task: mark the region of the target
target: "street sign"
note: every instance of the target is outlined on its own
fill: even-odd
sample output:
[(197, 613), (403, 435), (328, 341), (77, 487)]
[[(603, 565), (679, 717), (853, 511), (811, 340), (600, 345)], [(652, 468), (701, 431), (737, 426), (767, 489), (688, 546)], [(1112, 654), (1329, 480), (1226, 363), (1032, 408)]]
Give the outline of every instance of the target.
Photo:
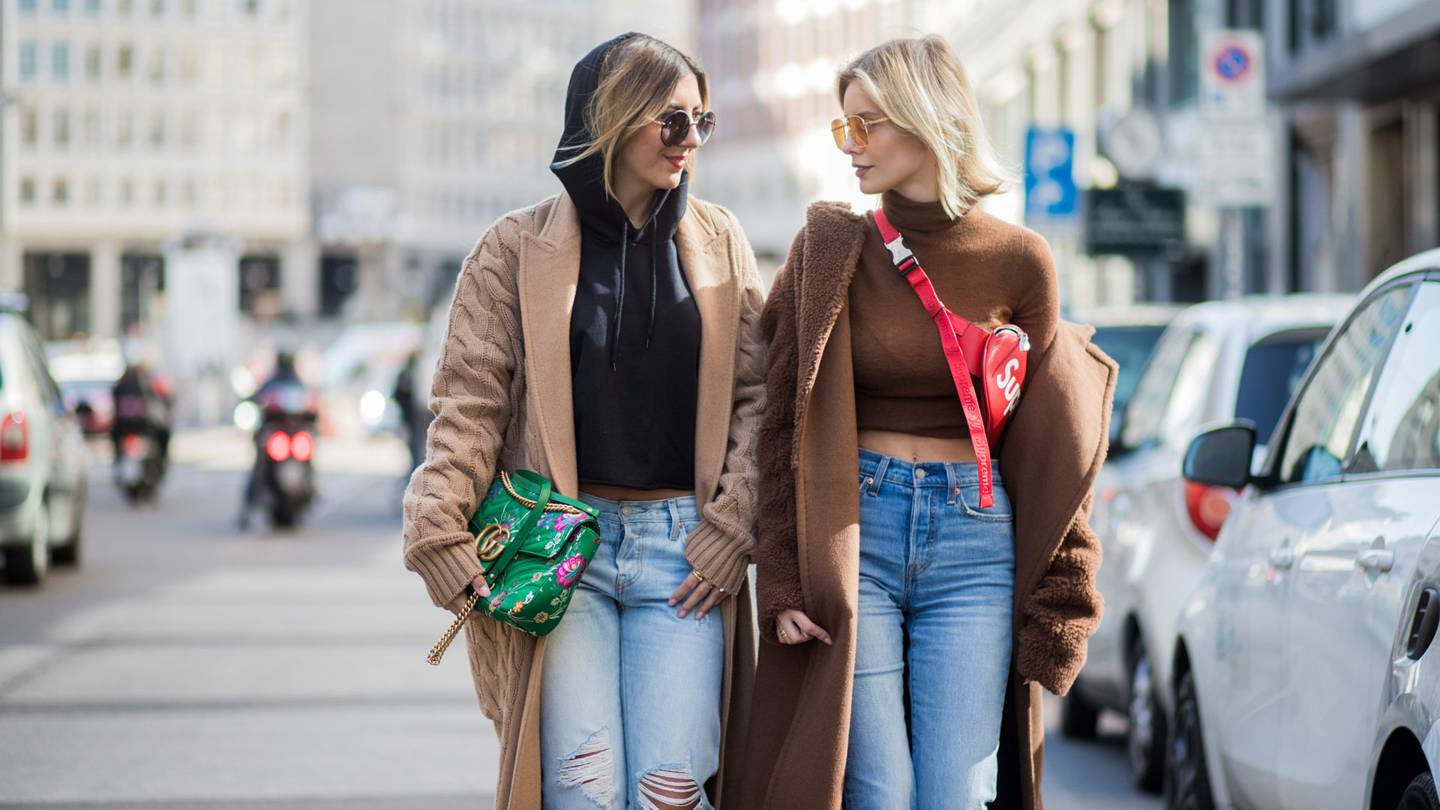
[(1091, 189), (1086, 192), (1084, 226), (1086, 253), (1092, 255), (1142, 256), (1159, 254), (1184, 244), (1185, 238), (1185, 203), (1183, 191), (1140, 183), (1123, 183), (1112, 189)]
[(1164, 151), (1164, 137), (1157, 117), (1146, 107), (1136, 107), (1104, 125), (1099, 132), (1099, 144), (1104, 155), (1115, 167), (1121, 177), (1132, 180), (1148, 180), (1152, 178)]
[(1218, 118), (1204, 121), (1204, 133), (1197, 141), (1197, 157), (1202, 170), (1196, 173), (1192, 187), (1195, 196), (1207, 203), (1218, 206), (1264, 206), (1273, 202), (1276, 194), (1277, 166), (1274, 156), (1274, 137), (1268, 121), (1263, 118)]
[(1205, 32), (1202, 37), (1200, 52), (1201, 66), (1200, 110), (1204, 116), (1259, 116), (1265, 112), (1265, 78), (1263, 40), (1259, 31), (1246, 29), (1220, 29)]
[(1073, 130), (1066, 128), (1041, 128), (1032, 126), (1026, 130), (1025, 166), (1026, 220), (1039, 219), (1054, 222), (1074, 219), (1078, 212), (1078, 193), (1073, 174), (1075, 135)]

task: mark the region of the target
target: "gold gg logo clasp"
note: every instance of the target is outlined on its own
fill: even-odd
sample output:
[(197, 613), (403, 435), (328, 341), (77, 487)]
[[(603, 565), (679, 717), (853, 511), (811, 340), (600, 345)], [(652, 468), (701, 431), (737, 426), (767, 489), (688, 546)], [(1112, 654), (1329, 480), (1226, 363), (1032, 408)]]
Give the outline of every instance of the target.
[(510, 533), (508, 526), (497, 523), (488, 524), (477, 536), (476, 541), (477, 556), (480, 560), (486, 562), (492, 562), (500, 556), (504, 549), (504, 541), (508, 540)]

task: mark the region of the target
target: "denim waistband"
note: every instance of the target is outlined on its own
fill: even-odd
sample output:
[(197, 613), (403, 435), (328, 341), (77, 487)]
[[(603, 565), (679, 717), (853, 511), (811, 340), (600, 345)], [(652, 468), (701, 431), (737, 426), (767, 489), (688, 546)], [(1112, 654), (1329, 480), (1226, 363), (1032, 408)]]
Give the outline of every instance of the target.
[(595, 496), (582, 490), (579, 499), (605, 514), (620, 516), (631, 520), (644, 519), (657, 520), (665, 518), (676, 520), (698, 514), (698, 508), (695, 497), (691, 495), (665, 499), (617, 501)]
[[(927, 487), (950, 488), (979, 484), (979, 470), (977, 462), (913, 462), (861, 448), (859, 452), (859, 474), (886, 482), (919, 488)], [(1001, 478), (998, 462), (991, 460), (991, 480), (996, 484), (1000, 484)]]

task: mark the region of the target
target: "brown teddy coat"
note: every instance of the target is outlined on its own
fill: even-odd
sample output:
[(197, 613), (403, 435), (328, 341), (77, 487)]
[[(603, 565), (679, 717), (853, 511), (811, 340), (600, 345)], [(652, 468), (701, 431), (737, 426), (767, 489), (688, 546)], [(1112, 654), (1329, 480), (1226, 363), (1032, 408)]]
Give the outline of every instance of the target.
[[(761, 645), (750, 713), (746, 765), (733, 789), (745, 808), (840, 808), (846, 754), (858, 594), (859, 505), (854, 476), (858, 465), (848, 295), (869, 223), (840, 204), (814, 204), (770, 293), (762, 322), (768, 343), (767, 405), (759, 427), (760, 527), (756, 556)], [(1032, 354), (1025, 390), (1000, 453), (1001, 472), (1015, 512), (1016, 573), (1012, 665), (1003, 733), (998, 806), (1039, 810), (1044, 729), (1040, 688), (1066, 693), (1084, 662), (1087, 639), (1099, 622), (1102, 602), (1093, 585), (1102, 552), (1088, 525), (1091, 486), (1105, 456), (1116, 365), (1088, 340), (1094, 330), (1062, 322), (1053, 341)], [(1044, 241), (979, 211), (978, 237), (1002, 251), (1028, 245), (1008, 261), (1042, 261), (1053, 274)], [(814, 642), (790, 647), (775, 643), (774, 616), (789, 607), (800, 607), (833, 637), (833, 647)]]

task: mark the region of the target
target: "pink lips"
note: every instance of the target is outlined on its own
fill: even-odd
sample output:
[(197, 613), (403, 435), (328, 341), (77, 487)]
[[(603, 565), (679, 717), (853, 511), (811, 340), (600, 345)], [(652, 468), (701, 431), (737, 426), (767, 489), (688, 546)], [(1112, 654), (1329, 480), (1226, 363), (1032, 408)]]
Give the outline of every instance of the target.
[(867, 166), (856, 166), (855, 169), (856, 178), (863, 177), (865, 173), (869, 171), (873, 167)]
[(667, 156), (666, 160), (672, 164), (677, 170), (682, 170), (684, 167), (687, 159), (683, 157), (671, 157)]

